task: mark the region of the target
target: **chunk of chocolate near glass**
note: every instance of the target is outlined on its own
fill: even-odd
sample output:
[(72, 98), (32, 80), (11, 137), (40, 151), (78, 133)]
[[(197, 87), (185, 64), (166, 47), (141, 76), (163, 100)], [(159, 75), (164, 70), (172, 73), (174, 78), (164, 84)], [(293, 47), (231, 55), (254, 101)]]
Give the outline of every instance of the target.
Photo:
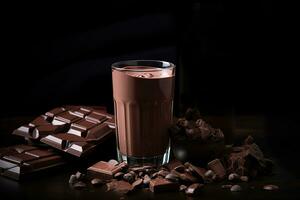
[(113, 116), (107, 113), (105, 107), (69, 106), (63, 106), (61, 107), (55, 108), (36, 118), (28, 124), (20, 127), (13, 132), (14, 135), (18, 135), (35, 142), (41, 142), (60, 150), (79, 157), (83, 156), (93, 151), (97, 145), (98, 145), (114, 134), (113, 129), (114, 127)]
[(96, 177), (105, 180), (112, 179), (114, 176), (116, 174), (127, 168), (127, 164), (124, 162), (115, 165), (111, 163), (103, 161), (99, 161), (87, 169), (87, 174), (92, 177)]

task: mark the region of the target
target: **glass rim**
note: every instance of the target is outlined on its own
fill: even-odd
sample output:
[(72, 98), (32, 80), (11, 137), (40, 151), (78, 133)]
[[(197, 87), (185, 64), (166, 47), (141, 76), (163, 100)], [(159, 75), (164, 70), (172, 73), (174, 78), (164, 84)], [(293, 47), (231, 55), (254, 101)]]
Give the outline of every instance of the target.
[(156, 67), (162, 69), (171, 69), (176, 68), (175, 64), (172, 63), (167, 61), (157, 60), (123, 60), (125, 61), (120, 61), (116, 62), (111, 65), (112, 69), (118, 70), (121, 71), (144, 71), (146, 70), (142, 68), (140, 69), (137, 68), (133, 69), (124, 69), (124, 67), (129, 66), (139, 66), (143, 67), (147, 66)]

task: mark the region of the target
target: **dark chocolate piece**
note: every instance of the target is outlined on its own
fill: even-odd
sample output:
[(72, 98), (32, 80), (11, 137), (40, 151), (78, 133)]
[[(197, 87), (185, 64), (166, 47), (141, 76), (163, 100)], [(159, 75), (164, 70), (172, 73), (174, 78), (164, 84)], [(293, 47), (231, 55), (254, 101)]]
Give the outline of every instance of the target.
[(50, 149), (46, 148), (36, 147), (24, 145), (17, 145), (15, 146), (8, 147), (1, 150), (0, 159), (0, 175), (8, 177), (17, 180), (34, 172), (61, 165), (65, 163), (64, 159)]
[(172, 182), (166, 179), (160, 178), (155, 178), (157, 179), (152, 179), (149, 184), (150, 191), (155, 192), (155, 193), (158, 192), (177, 191), (179, 190), (179, 184), (175, 182)]

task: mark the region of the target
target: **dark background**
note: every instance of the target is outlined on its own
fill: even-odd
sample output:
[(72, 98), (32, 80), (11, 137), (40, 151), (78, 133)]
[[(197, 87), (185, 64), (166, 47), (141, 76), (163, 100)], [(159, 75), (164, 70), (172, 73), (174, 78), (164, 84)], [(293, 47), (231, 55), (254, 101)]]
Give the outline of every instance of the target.
[(299, 154), (298, 145), (299, 134), (298, 127), (298, 118), (299, 92), (296, 53), (293, 49), (296, 45), (295, 30), (298, 24), (293, 22), (290, 9), (294, 6), (285, 4), (277, 5), (272, 0), (262, 0), (254, 2), (198, 1), (188, 1), (184, 3), (168, 2), (122, 2), (113, 1), (109, 4), (89, 5), (75, 4), (63, 5), (58, 4), (32, 5), (10, 5), (6, 7), (1, 28), (1, 45), (3, 58), (1, 62), (1, 99), (2, 105), (0, 115), (1, 119), (19, 116), (38, 115), (54, 107), (67, 104), (104, 105), (113, 112), (110, 63), (122, 60), (133, 59), (151, 59), (171, 61), (177, 65), (175, 110), (176, 115), (180, 115), (187, 107), (198, 106), (203, 115), (224, 116), (228, 118), (242, 115), (263, 116), (266, 142), (275, 155), (296, 174), (299, 161), (293, 157)]

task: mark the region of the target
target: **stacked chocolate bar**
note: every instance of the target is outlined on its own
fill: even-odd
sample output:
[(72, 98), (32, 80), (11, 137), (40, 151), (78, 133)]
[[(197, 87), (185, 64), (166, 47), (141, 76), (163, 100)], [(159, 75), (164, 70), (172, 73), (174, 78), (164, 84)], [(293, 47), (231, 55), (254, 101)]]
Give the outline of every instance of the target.
[[(24, 176), (33, 172), (53, 167), (64, 164), (66, 162), (61, 152), (65, 152), (76, 157), (83, 157), (93, 152), (96, 148), (99, 145), (109, 137), (113, 135), (114, 123), (114, 117), (106, 112), (104, 107), (70, 106), (64, 106), (55, 108), (37, 117), (29, 123), (24, 125), (13, 131), (13, 134), (23, 137), (27, 142), (27, 144), (8, 147), (0, 149), (0, 174), (15, 179), (19, 179)], [(54, 151), (54, 149), (58, 149), (60, 151)]]

